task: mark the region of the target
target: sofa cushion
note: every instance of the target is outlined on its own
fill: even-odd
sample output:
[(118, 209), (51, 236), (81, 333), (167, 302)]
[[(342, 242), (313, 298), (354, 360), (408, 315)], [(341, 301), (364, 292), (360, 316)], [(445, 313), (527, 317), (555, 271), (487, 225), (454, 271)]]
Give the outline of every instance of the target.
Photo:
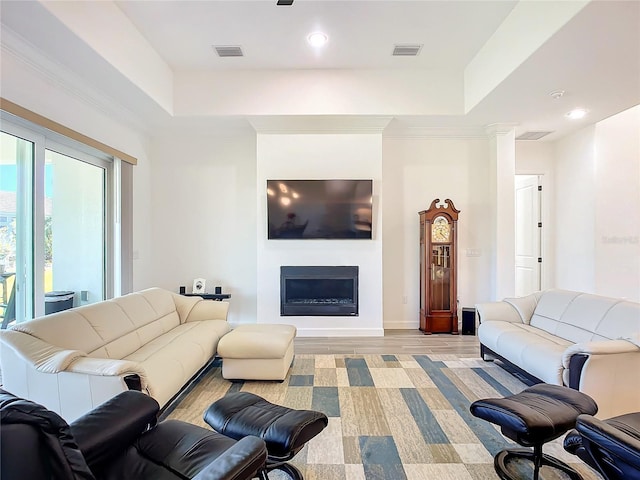
[(535, 293), (527, 296), (521, 297), (505, 298), (504, 301), (516, 309), (522, 322), (526, 324), (530, 324), (531, 318), (537, 306), (539, 299), (543, 292), (535, 292)]
[(481, 323), (478, 333), (481, 343), (507, 360), (521, 368), (537, 378), (547, 383), (562, 385), (562, 375), (563, 369), (562, 358), (564, 352), (572, 343), (545, 331), (528, 325), (497, 321), (490, 321)]
[(638, 324), (634, 325), (628, 320), (633, 317), (631, 310), (635, 309), (636, 318), (640, 318), (640, 312), (637, 305), (617, 299), (576, 292), (557, 290), (548, 290), (541, 296), (531, 320), (530, 325), (541, 329), (574, 343), (613, 339), (630, 334), (638, 329)]
[(223, 320), (215, 321), (197, 321), (179, 325), (168, 332), (154, 339), (123, 359), (139, 363), (145, 371), (149, 387), (149, 394), (155, 398), (161, 405), (165, 405), (176, 392), (176, 385), (184, 385), (214, 356), (220, 338), (230, 330), (228, 323)]
[(601, 322), (597, 326), (596, 332), (601, 335), (611, 339), (626, 339), (631, 341), (635, 337), (637, 346), (639, 344), (640, 326), (640, 303), (625, 301), (621, 301), (610, 308)]

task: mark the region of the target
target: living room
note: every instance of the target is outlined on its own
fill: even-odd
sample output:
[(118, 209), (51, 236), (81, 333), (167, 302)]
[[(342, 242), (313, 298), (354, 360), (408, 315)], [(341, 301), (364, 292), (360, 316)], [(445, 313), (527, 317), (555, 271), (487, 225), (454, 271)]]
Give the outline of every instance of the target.
[[(279, 313), (279, 268), (283, 265), (358, 265), (360, 269), (360, 315), (353, 318), (290, 318), (300, 337), (383, 336), (385, 330), (416, 330), (419, 322), (419, 213), (436, 198), (453, 200), (459, 210), (458, 299), (460, 308), (515, 295), (514, 175), (537, 175), (543, 187), (542, 288), (558, 288), (640, 301), (640, 51), (637, 2), (590, 2), (498, 2), (476, 12), (483, 25), (465, 58), (451, 45), (452, 35), (441, 41), (464, 66), (441, 61), (437, 68), (407, 63), (414, 58), (393, 58), (380, 66), (337, 63), (324, 69), (319, 52), (305, 66), (227, 63), (252, 59), (245, 38), (212, 36), (205, 45), (213, 65), (201, 71), (172, 64), (153, 48), (169, 49), (170, 39), (158, 40), (136, 2), (95, 2), (78, 11), (72, 2), (2, 2), (2, 98), (136, 158), (131, 168), (130, 231), (123, 247), (121, 294), (156, 286), (175, 292), (199, 277), (231, 294), (228, 318), (231, 325), (283, 323)], [(273, 178), (310, 179), (360, 178), (373, 180), (373, 232), (371, 240), (268, 240), (266, 181)], [(274, 2), (236, 2), (245, 22), (253, 27), (251, 9), (266, 3), (274, 10), (254, 16), (282, 23), (284, 31), (317, 2), (294, 2), (290, 7), (278, 6)], [(245, 58), (217, 58), (211, 48), (214, 43), (245, 45)], [(586, 118), (572, 121), (564, 115), (576, 105), (590, 109)], [(517, 140), (527, 131), (553, 131), (542, 140)], [(421, 42), (423, 57), (429, 54), (429, 40), (398, 38), (394, 42)], [(167, 2), (166, 19), (176, 16), (176, 2)], [(452, 31), (460, 34), (473, 23), (467, 19)], [(341, 38), (328, 33), (334, 46)], [(515, 40), (526, 36), (526, 46)]]
[[(52, 85), (43, 68), (71, 75), (70, 68), (97, 69), (100, 63), (61, 67), (69, 59), (61, 58), (56, 66), (46, 56), (78, 56), (82, 52), (68, 49), (37, 53), (38, 31), (56, 32), (59, 39), (73, 40), (64, 22), (75, 22), (64, 8), (30, 2), (13, 13), (5, 7), (5, 23), (21, 21), (20, 13), (32, 19), (19, 35), (33, 35), (30, 48), (6, 27), (2, 97), (138, 158), (133, 171), (133, 223), (130, 291), (154, 284), (173, 290), (201, 276), (233, 293), (232, 322), (259, 322), (257, 312), (272, 299), (261, 298), (267, 271), (262, 263), (279, 244), (266, 241), (263, 206), (266, 161), (274, 155), (269, 144), (287, 139), (298, 150), (277, 173), (285, 177), (337, 178), (355, 176), (374, 179), (375, 234), (371, 243), (333, 242), (307, 242), (299, 246), (312, 257), (337, 248), (375, 250), (369, 261), (377, 279), (371, 297), (375, 328), (415, 328), (417, 304), (417, 214), (435, 198), (451, 198), (461, 211), (460, 252), (472, 251), (474, 256), (460, 255), (460, 307), (513, 294), (512, 263), (504, 259), (515, 247), (500, 234), (514, 229), (505, 215), (511, 207), (500, 200), (510, 198), (510, 187), (495, 170), (497, 158), (492, 141), (507, 137), (507, 168), (518, 174), (539, 174), (545, 183), (543, 285), (639, 299), (637, 221), (636, 142), (618, 142), (615, 130), (621, 127), (620, 138), (633, 139), (638, 117), (634, 110), (602, 124), (585, 119), (572, 126), (562, 113), (552, 120), (561, 129), (547, 138), (570, 132), (554, 141), (513, 141), (517, 129), (506, 127), (506, 133), (487, 132), (486, 125), (448, 118), (447, 113), (460, 111), (463, 91), (460, 77), (415, 70), (401, 88), (425, 82), (438, 88), (417, 91), (410, 105), (398, 93), (375, 105), (360, 101), (348, 87), (362, 72), (347, 70), (329, 71), (338, 76), (329, 96), (316, 96), (307, 70), (291, 70), (286, 82), (280, 83), (286, 71), (265, 73), (270, 94), (266, 100), (254, 80), (236, 95), (242, 104), (198, 97), (198, 81), (230, 94), (224, 84), (245, 73), (226, 69), (207, 79), (180, 72), (138, 78), (138, 87), (147, 93), (125, 107), (110, 101), (87, 103), (88, 87), (76, 77), (73, 89)], [(598, 62), (626, 62), (610, 83), (634, 87), (616, 95), (606, 106), (606, 117), (636, 105), (634, 78), (638, 68), (631, 54), (615, 60), (607, 52), (581, 68), (603, 69)], [(559, 113), (583, 98), (549, 98), (550, 91), (564, 87), (547, 72), (526, 102), (549, 102)], [(623, 9), (614, 10), (605, 35), (614, 50), (630, 30), (614, 26), (617, 20), (633, 25), (633, 1)], [(577, 12), (563, 12), (567, 18), (575, 16), (567, 28), (583, 33), (608, 8), (595, 2)], [(584, 48), (580, 34), (570, 41), (555, 36), (537, 52), (557, 59), (562, 44), (565, 58)], [(117, 6), (103, 2), (85, 15), (85, 42), (91, 42), (90, 20), (110, 18), (124, 21)], [(374, 99), (405, 78), (403, 69), (391, 83), (381, 84), (371, 92)], [(350, 170), (345, 160), (363, 146), (368, 155)], [(594, 150), (601, 152), (610, 145), (631, 149), (612, 156), (598, 155), (596, 172)], [(123, 49), (96, 58), (124, 65)], [(159, 74), (160, 57), (144, 58), (146, 71)], [(541, 65), (524, 63), (512, 76), (526, 76)], [(612, 192), (630, 192), (615, 200), (617, 213), (608, 212)], [(438, 115), (410, 123), (407, 116), (426, 112)], [(118, 96), (126, 105), (132, 93), (125, 87)], [(105, 94), (113, 95), (117, 84), (111, 76)], [(321, 144), (324, 150), (313, 154), (303, 145), (307, 138), (314, 150)], [(329, 74), (314, 70), (313, 83)], [(176, 98), (169, 97), (172, 75)], [(512, 123), (514, 116), (505, 116), (501, 123)], [(578, 208), (586, 213), (578, 218), (573, 214)], [(137, 72), (121, 72), (132, 79)], [(295, 95), (287, 85), (297, 85)]]

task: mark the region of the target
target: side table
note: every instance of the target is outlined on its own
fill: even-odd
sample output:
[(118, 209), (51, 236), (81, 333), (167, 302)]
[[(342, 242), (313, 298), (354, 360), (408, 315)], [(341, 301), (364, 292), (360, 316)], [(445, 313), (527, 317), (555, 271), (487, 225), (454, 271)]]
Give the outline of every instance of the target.
[(184, 293), (183, 296), (198, 296), (204, 299), (209, 300), (221, 301), (226, 299), (230, 299), (231, 298), (231, 294), (222, 294), (200, 293)]

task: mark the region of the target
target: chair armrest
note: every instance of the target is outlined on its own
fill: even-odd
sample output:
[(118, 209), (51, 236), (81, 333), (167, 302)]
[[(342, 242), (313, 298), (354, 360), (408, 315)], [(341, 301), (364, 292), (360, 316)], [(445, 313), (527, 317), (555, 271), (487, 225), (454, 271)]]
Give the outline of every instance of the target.
[(503, 301), (496, 302), (480, 303), (475, 306), (479, 317), (480, 323), (488, 321), (504, 321), (514, 323), (523, 323), (523, 321), (515, 307), (508, 303)]
[(604, 340), (602, 341), (595, 341), (575, 344), (568, 347), (563, 353), (562, 362), (564, 368), (569, 368), (570, 361), (572, 356), (577, 354), (590, 355), (610, 355), (636, 352), (640, 354), (640, 348), (627, 340)]
[(622, 460), (627, 464), (640, 471), (640, 440), (637, 436), (633, 436), (616, 426), (620, 423), (623, 428), (634, 428), (630, 425), (624, 425), (623, 418), (628, 416), (620, 417), (603, 421), (588, 415), (580, 415), (577, 420), (576, 429), (587, 441), (596, 445), (601, 449), (605, 450), (609, 455), (614, 456)]
[(90, 468), (112, 458), (120, 453), (133, 443), (141, 434), (156, 423), (159, 406), (158, 402), (149, 396), (137, 391), (125, 391), (108, 400), (70, 424), (71, 431)]
[(258, 437), (248, 436), (240, 440), (218, 457), (196, 476), (192, 480), (247, 480), (255, 477), (256, 472), (264, 466), (267, 456), (266, 443)]
[(0, 341), (2, 344), (2, 348), (10, 348), (24, 361), (38, 370), (44, 373), (57, 373), (63, 371), (74, 361), (79, 358), (86, 356), (84, 352), (77, 350), (67, 350), (50, 344), (38, 338), (26, 333), (10, 330), (0, 332)]

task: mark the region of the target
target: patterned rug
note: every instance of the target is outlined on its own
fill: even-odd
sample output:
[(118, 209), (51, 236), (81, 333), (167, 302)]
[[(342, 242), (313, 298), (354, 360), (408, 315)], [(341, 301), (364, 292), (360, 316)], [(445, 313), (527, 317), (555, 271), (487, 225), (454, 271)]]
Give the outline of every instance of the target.
[[(222, 379), (219, 364), (214, 364), (166, 416), (210, 428), (202, 421), (202, 413), (212, 402), (228, 393), (241, 390), (257, 394), (271, 402), (298, 409), (320, 410), (329, 417), (329, 426), (308, 444), (292, 461), (303, 473), (306, 480), (420, 480), (424, 479), (455, 480), (497, 479), (493, 464), (493, 455), (511, 443), (504, 438), (495, 426), (474, 417), (469, 412), (469, 404), (479, 398), (500, 397), (521, 391), (526, 385), (499, 366), (476, 359), (460, 358), (450, 355), (297, 355), (285, 382), (261, 382), (253, 381), (234, 383)], [(588, 480), (600, 478), (576, 457), (564, 452), (561, 438), (544, 446), (545, 452), (573, 465)], [(553, 479), (568, 478), (544, 466), (540, 478)], [(514, 464), (513, 468), (526, 478), (533, 478), (529, 465)], [(279, 472), (272, 472), (269, 479), (284, 480), (289, 477)]]

